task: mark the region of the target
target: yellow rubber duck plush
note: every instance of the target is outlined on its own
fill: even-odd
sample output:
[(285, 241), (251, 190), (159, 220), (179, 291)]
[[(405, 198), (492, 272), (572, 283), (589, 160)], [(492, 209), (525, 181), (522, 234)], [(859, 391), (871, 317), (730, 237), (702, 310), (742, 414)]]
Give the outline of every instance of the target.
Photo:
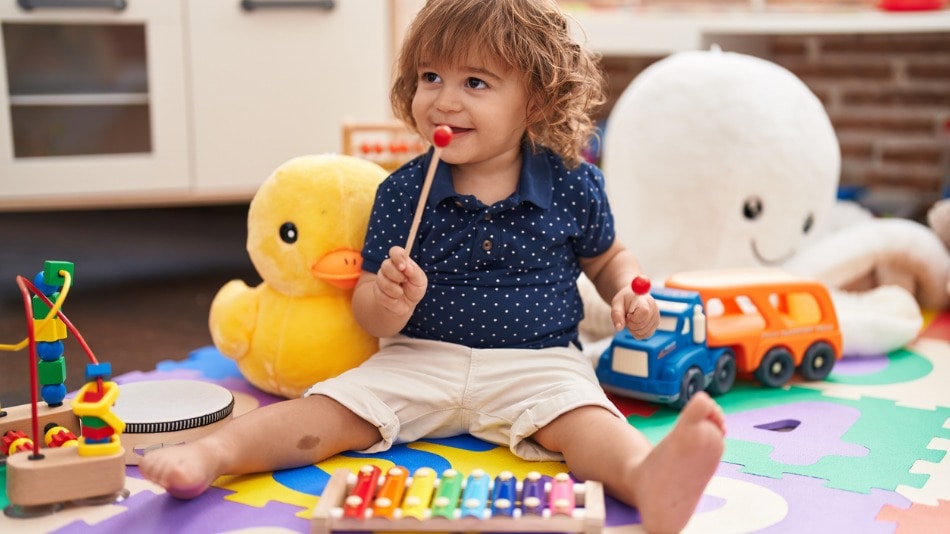
[(361, 270), (361, 250), (376, 189), (387, 173), (375, 163), (343, 155), (313, 155), (293, 158), (277, 168), (259, 188), (249, 206), (247, 248), (252, 263), (263, 281), (254, 288), (239, 280), (232, 280), (221, 288), (210, 305), (209, 324), (214, 344), (222, 354), (235, 360), (243, 376), (259, 389), (288, 398), (298, 397), (313, 384), (357, 366), (378, 349), (378, 340), (364, 332), (354, 319), (351, 307), (351, 296)]

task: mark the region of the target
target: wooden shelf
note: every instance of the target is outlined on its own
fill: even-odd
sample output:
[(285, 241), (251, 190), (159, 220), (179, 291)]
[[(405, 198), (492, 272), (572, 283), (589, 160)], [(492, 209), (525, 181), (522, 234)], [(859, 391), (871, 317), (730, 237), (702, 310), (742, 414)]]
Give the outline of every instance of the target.
[(637, 10), (633, 8), (578, 8), (568, 10), (574, 19), (577, 35), (594, 49), (604, 54), (613, 56), (664, 55), (680, 51), (705, 49), (719, 36), (751, 36), (793, 34), (848, 34), (931, 33), (950, 32), (950, 10), (916, 12), (890, 12), (874, 10), (852, 10), (803, 12), (781, 11), (734, 11), (722, 12)]

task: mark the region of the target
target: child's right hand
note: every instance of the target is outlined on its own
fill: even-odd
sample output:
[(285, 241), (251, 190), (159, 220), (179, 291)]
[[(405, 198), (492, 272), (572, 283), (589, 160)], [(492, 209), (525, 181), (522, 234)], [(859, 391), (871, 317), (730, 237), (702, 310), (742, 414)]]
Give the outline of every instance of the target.
[(374, 292), (379, 305), (392, 313), (399, 315), (411, 313), (414, 308), (423, 297), (427, 288), (427, 277), (424, 271), (408, 255), (405, 249), (399, 246), (393, 246), (389, 252), (389, 258), (382, 263), (375, 280), (377, 291)]

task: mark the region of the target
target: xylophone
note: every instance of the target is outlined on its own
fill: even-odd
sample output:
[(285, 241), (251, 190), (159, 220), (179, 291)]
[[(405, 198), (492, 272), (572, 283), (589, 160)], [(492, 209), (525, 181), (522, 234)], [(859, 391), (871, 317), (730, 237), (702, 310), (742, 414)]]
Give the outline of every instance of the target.
[(312, 532), (319, 534), (353, 531), (403, 531), (426, 532), (465, 531), (494, 532), (566, 532), (599, 533), (603, 530), (605, 514), (603, 488), (599, 482), (575, 483), (566, 472), (551, 478), (532, 471), (520, 482), (511, 472), (504, 472), (494, 477), (477, 468), (466, 477), (454, 469), (447, 469), (439, 478), (433, 469), (424, 466), (411, 475), (405, 467), (396, 466), (383, 473), (379, 467), (367, 464), (356, 473), (346, 469), (338, 469), (327, 484), (313, 513)]

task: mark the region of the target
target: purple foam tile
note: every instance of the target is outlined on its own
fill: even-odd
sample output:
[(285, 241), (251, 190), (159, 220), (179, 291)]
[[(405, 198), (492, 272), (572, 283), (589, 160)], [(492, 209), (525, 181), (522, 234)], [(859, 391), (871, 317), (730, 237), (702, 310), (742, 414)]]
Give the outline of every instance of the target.
[(145, 372), (133, 371), (116, 377), (115, 380), (119, 385), (123, 384), (159, 380), (170, 380), (174, 379), (189, 380), (199, 380), (203, 377), (200, 372), (192, 370), (180, 369), (166, 371), (153, 371)]
[(787, 474), (779, 479), (742, 473), (739, 465), (721, 463), (716, 475), (751, 483), (770, 490), (784, 498), (788, 505), (788, 512), (783, 520), (759, 531), (764, 533), (839, 532), (860, 532), (864, 534), (891, 534), (894, 530), (894, 524), (876, 521), (876, 517), (885, 504), (905, 508), (909, 505), (909, 500), (894, 492), (876, 489), (867, 494), (829, 488), (825, 486), (826, 481), (818, 478)]
[(637, 509), (624, 504), (609, 496), (605, 496), (605, 510), (606, 514), (605, 521), (605, 526), (609, 527), (613, 527), (637, 524), (643, 523), (641, 517)]
[(862, 446), (842, 441), (841, 437), (850, 429), (860, 416), (860, 411), (855, 408), (836, 403), (816, 402), (799, 402), (780, 406), (763, 408), (728, 414), (726, 418), (729, 438), (769, 445), (774, 448), (769, 457), (774, 461), (791, 465), (811, 465), (828, 455), (859, 457), (867, 456), (869, 450)]
[(832, 373), (838, 375), (852, 376), (871, 375), (883, 371), (888, 365), (889, 359), (885, 354), (878, 356), (856, 357), (843, 358), (836, 362)]
[(174, 532), (178, 534), (199, 534), (256, 528), (265, 529), (284, 529), (297, 532), (308, 532), (310, 528), (309, 520), (295, 515), (302, 511), (300, 507), (271, 501), (265, 506), (258, 508), (232, 502), (224, 498), (234, 492), (212, 487), (202, 495), (192, 500), (178, 500), (166, 494), (158, 495), (148, 491), (139, 492), (119, 505), (129, 509), (131, 513), (122, 513), (94, 525), (78, 521), (70, 524), (57, 531), (66, 534), (101, 534), (105, 532), (124, 532), (142, 534)]
[(233, 392), (245, 394), (252, 397), (257, 401), (259, 406), (263, 406), (275, 403), (285, 399), (265, 392), (255, 387), (242, 378), (229, 377), (224, 379), (214, 380), (213, 382)]
[[(605, 527), (615, 527), (642, 524), (642, 519), (638, 510), (615, 499), (609, 495), (605, 495), (604, 499), (605, 503)], [(726, 501), (720, 497), (709, 495), (703, 495), (697, 505), (695, 513), (703, 513), (712, 511), (722, 507)]]
[(214, 346), (207, 346), (192, 351), (186, 359), (177, 361), (167, 361), (159, 362), (156, 366), (158, 370), (187, 369), (199, 370), (205, 377), (212, 380), (218, 380), (230, 377), (242, 377), (235, 361), (228, 358), (222, 354)]

